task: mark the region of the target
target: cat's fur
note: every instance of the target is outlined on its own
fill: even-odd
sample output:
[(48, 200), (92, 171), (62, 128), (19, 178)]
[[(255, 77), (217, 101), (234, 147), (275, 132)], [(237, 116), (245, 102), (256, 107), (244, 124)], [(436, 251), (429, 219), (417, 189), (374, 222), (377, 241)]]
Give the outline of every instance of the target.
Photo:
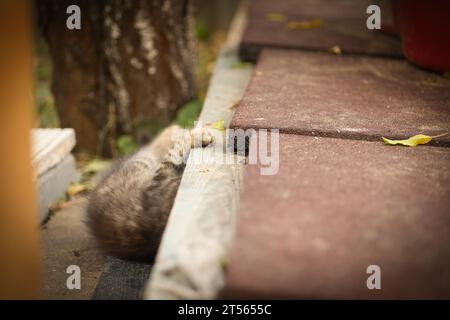
[(212, 136), (207, 129), (199, 129), (193, 130), (173, 141), (174, 132), (181, 129), (176, 126), (171, 126), (163, 131), (151, 144), (143, 148), (133, 156), (118, 163), (93, 192), (90, 197), (87, 212), (89, 226), (98, 243), (107, 253), (124, 258), (141, 258), (152, 259), (156, 254), (181, 178), (185, 163), (193, 142), (205, 146), (212, 142)]

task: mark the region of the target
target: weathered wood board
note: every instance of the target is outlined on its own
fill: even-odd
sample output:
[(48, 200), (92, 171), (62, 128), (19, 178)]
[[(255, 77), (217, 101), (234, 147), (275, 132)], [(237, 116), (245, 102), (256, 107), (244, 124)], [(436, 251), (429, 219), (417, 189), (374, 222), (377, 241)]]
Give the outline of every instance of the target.
[[(215, 297), (224, 284), (224, 266), (227, 260), (228, 251), (234, 225), (234, 218), (239, 202), (239, 195), (241, 187), (244, 158), (235, 157), (235, 164), (225, 164), (220, 161), (227, 151), (218, 154), (213, 147), (192, 149), (180, 186), (145, 295), (145, 299), (210, 299)], [(200, 120), (199, 126), (224, 119), (226, 127), (230, 123), (236, 104), (242, 97), (253, 69), (253, 66), (238, 67), (237, 46), (245, 21), (245, 12), (241, 9), (234, 20), (227, 45), (222, 51), (216, 65)]]

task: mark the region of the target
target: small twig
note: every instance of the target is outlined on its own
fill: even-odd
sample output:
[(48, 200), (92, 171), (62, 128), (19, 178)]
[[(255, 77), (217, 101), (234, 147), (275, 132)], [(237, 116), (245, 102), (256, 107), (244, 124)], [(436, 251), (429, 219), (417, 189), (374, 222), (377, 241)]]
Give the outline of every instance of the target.
[(448, 132), (446, 133), (434, 136), (431, 136), (432, 139), (433, 137), (433, 139), (442, 137), (448, 135), (449, 133)]

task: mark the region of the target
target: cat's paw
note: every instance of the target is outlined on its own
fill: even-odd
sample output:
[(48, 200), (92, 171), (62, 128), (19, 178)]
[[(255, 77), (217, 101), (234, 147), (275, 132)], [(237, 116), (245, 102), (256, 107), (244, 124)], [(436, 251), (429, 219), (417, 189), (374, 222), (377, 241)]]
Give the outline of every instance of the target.
[(191, 148), (200, 147), (205, 147), (213, 143), (214, 141), (214, 136), (210, 128), (197, 128), (190, 131)]
[(184, 136), (177, 139), (173, 146), (169, 151), (166, 157), (165, 161), (169, 161), (176, 165), (180, 165), (186, 163), (190, 153), (190, 148), (201, 147), (205, 147), (209, 145), (214, 142), (214, 137), (213, 133), (211, 129), (205, 128), (197, 128), (192, 130), (184, 132)]
[(165, 160), (171, 162), (176, 165), (180, 165), (186, 163), (190, 152), (189, 152), (191, 148), (189, 143), (188, 143), (187, 139), (180, 139), (175, 142), (173, 146), (169, 151), (167, 155)]

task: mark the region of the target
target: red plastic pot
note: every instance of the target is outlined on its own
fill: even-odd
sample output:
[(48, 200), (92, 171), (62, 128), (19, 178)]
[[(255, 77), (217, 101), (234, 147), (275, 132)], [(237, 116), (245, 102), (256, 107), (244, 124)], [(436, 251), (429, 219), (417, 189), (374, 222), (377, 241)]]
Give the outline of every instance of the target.
[(394, 10), (395, 26), (399, 30), (402, 41), (403, 50), (406, 57), (412, 62), (425, 68), (440, 72), (450, 72), (450, 1), (446, 0), (394, 0), (393, 6)]

